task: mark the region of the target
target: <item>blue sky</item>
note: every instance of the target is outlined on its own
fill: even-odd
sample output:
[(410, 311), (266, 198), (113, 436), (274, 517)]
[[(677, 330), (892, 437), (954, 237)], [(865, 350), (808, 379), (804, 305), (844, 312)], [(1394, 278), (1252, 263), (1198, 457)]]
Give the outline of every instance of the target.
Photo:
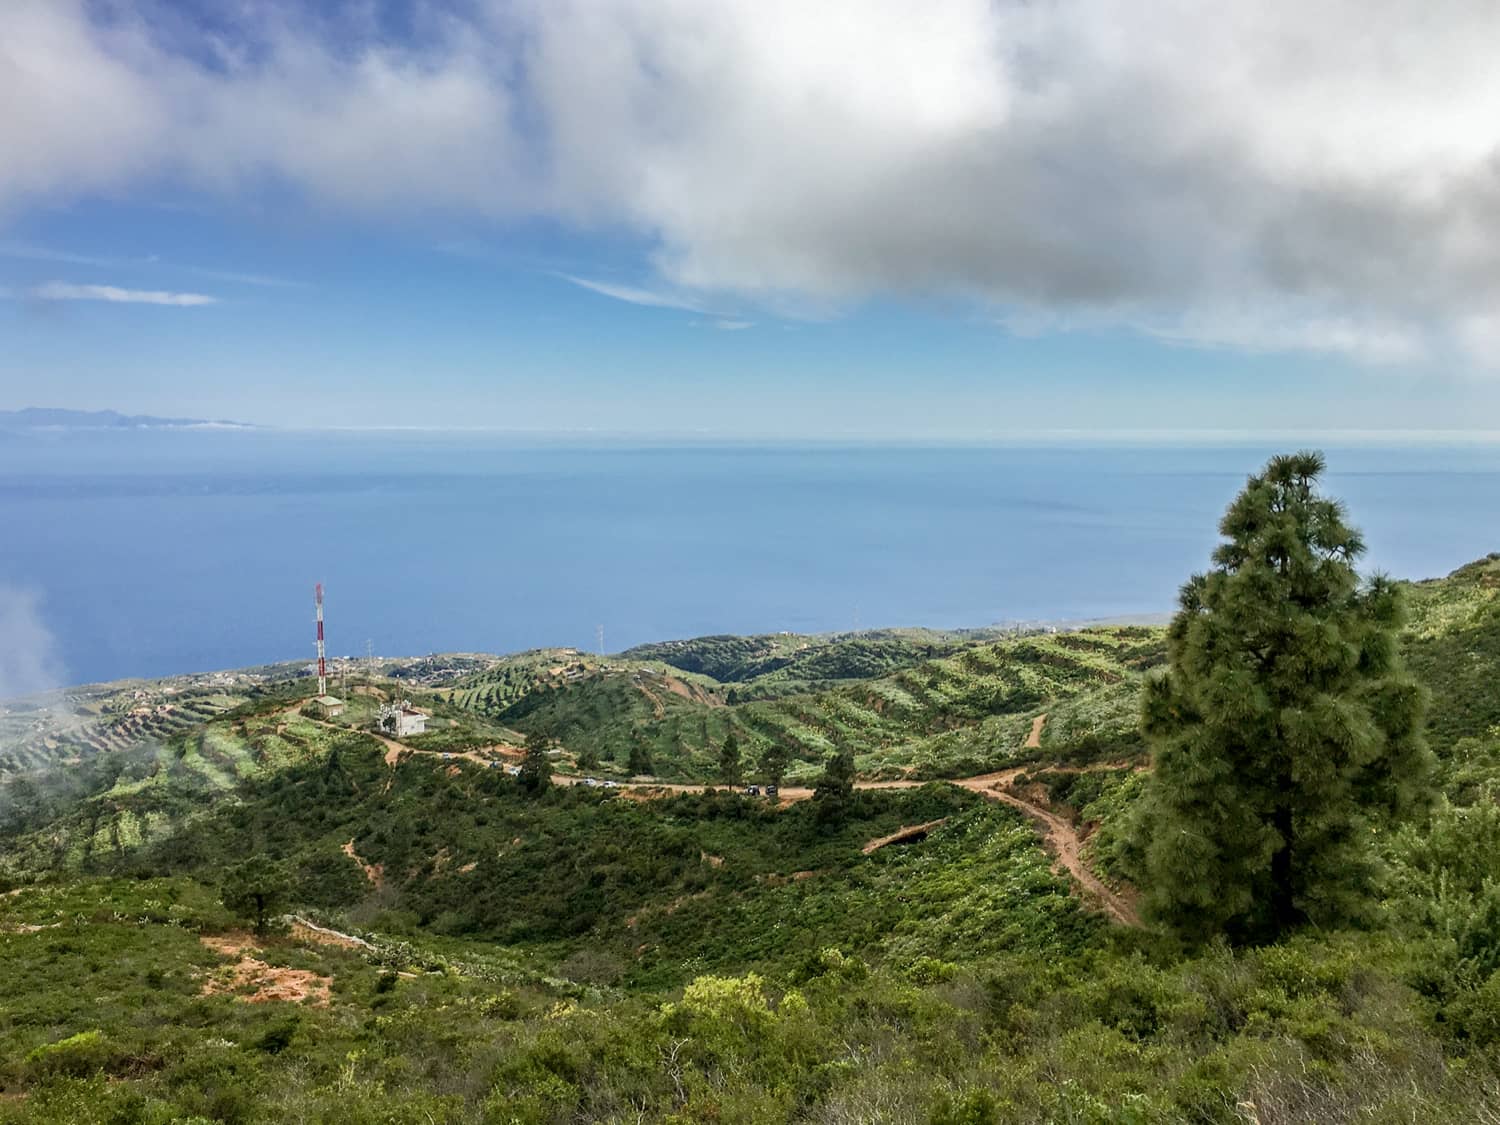
[(13, 0), (1, 13), (0, 230), (0, 409), (37, 405), (215, 417), (293, 426), (457, 426), (721, 435), (975, 437), (1059, 429), (1500, 429), (1500, 81), (1487, 55), (1500, 27), (1493, 4), (1455, 0), (1434, 17), (1397, 3), (1372, 16), (1354, 2), (1163, 5), (1151, 16), (1102, 0), (1034, 7), (972, 0), (832, 2), (385, 2), (340, 7), (253, 0), (232, 7), (151, 1)]

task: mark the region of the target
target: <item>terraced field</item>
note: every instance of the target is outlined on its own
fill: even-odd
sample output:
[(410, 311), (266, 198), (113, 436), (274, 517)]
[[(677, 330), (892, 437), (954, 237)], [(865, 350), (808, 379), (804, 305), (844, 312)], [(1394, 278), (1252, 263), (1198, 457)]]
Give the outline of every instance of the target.
[[(536, 675), (537, 664), (501, 668), (460, 683), (447, 697), (454, 703), (528, 732), (547, 733), (576, 754), (591, 756), (605, 774), (648, 760), (655, 775), (685, 780), (713, 779), (722, 745), (732, 732), (751, 767), (770, 746), (783, 747), (792, 763), (788, 776), (794, 780), (817, 772), (830, 752), (852, 749), (861, 771), (878, 775), (889, 770), (937, 777), (978, 772), (1008, 763), (1019, 753), (1031, 720), (1040, 710), (1060, 708), (1060, 721), (1045, 735), (1048, 748), (1091, 738), (1123, 738), (1134, 728), (1134, 686), (1141, 673), (1164, 657), (1160, 630), (1120, 627), (969, 644), (935, 660), (918, 657), (927, 642), (908, 650), (909, 661), (891, 674), (818, 691), (731, 703), (733, 691), (756, 692), (757, 679), (727, 682), (660, 664), (584, 663)], [(667, 651), (675, 660), (733, 675), (781, 657), (710, 663)], [(1086, 694), (1100, 697), (1088, 706), (1059, 706)], [(660, 654), (666, 645), (632, 651)]]
[(191, 730), (245, 703), (247, 695), (217, 690), (166, 694), (151, 685), (137, 688), (60, 693), (53, 697), (10, 704), (0, 716), (0, 774), (39, 769), (55, 761), (78, 760), (95, 755), (123, 751), (146, 743), (163, 742), (182, 732)]

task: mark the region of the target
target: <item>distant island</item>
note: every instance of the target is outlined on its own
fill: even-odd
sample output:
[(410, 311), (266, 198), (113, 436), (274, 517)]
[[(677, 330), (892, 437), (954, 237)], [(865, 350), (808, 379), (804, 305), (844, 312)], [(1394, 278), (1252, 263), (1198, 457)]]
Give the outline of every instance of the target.
[(145, 415), (126, 415), (113, 410), (93, 411), (31, 407), (18, 410), (0, 411), (0, 431), (48, 430), (96, 430), (208, 428), (255, 429), (254, 425), (234, 421), (185, 418), (170, 418)]

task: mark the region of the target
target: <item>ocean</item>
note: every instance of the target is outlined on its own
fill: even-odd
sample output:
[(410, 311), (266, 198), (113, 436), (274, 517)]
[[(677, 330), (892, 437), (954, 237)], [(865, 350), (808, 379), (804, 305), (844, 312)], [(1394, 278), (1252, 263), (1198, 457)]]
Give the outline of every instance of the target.
[[(1170, 613), (1181, 581), (1207, 564), (1222, 509), (1275, 447), (1259, 444), (960, 446), (640, 443), (523, 440), (500, 435), (186, 430), (0, 435), (0, 635), (11, 654), (11, 689), (35, 675), (73, 683), (236, 667), (312, 656), (313, 583), (326, 584), (329, 655), (412, 655), (435, 651), (515, 651), (543, 645), (594, 649), (602, 625), (606, 649), (705, 633), (816, 632), (903, 625), (945, 627)], [(1327, 490), (1343, 498), (1370, 545), (1364, 568), (1412, 578), (1441, 575), (1500, 546), (1500, 445), (1328, 445)]]

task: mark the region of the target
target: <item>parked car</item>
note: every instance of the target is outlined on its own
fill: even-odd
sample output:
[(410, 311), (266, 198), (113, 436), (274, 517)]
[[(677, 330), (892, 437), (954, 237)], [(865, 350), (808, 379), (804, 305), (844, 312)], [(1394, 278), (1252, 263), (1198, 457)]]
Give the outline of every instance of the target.
[(765, 788), (765, 794), (769, 797), (774, 797), (778, 795), (778, 786), (774, 785), (767, 785)]
[(751, 796), (757, 796), (761, 795), (761, 787), (758, 785), (750, 785), (745, 790), (745, 794)]

